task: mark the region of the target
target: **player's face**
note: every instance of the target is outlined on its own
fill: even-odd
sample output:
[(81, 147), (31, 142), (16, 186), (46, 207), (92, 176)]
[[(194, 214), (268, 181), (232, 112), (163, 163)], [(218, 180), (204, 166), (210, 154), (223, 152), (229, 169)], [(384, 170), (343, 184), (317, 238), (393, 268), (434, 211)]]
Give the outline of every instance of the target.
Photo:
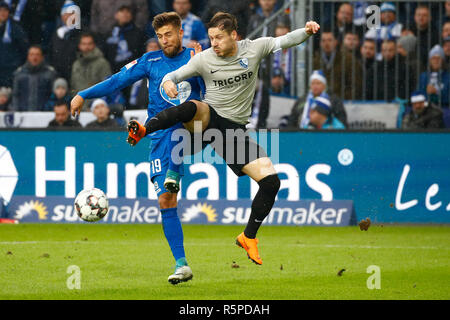
[(236, 43), (237, 37), (237, 32), (234, 30), (230, 33), (224, 30), (215, 27), (213, 28), (209, 28), (208, 31), (209, 39), (210, 37), (211, 46), (216, 54), (220, 57), (227, 57), (233, 55), (237, 47)]
[(162, 27), (155, 31), (161, 48), (166, 56), (170, 58), (175, 57), (181, 50), (182, 40), (183, 34), (183, 30), (176, 27), (170, 24)]

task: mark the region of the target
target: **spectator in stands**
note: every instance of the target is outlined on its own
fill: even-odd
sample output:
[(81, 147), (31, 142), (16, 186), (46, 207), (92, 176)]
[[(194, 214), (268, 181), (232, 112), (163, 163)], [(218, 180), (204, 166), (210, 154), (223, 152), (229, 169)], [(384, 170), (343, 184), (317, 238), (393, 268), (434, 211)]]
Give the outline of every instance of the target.
[(182, 20), (182, 28), (184, 32), (183, 34), (182, 45), (189, 48), (194, 48), (196, 43), (200, 43), (203, 49), (209, 48), (209, 39), (207, 31), (203, 23), (199, 17), (190, 12), (192, 7), (191, 0), (173, 0), (173, 7), (174, 11), (178, 13)]
[(106, 41), (105, 51), (105, 55), (111, 66), (113, 73), (119, 72), (121, 68), (129, 62), (139, 58), (143, 53), (142, 45), (145, 41), (145, 36), (144, 32), (137, 28), (133, 21), (133, 14), (131, 6), (123, 6), (119, 7), (115, 15), (116, 24), (113, 28), (112, 31)]
[(147, 52), (157, 51), (161, 49), (159, 45), (159, 43), (157, 39), (155, 38), (150, 38), (146, 43), (145, 45), (146, 51)]
[(450, 73), (444, 68), (445, 55), (443, 49), (439, 45), (435, 45), (429, 52), (429, 71), (424, 72), (420, 75), (419, 84), (419, 90), (426, 93), (430, 104), (444, 108), (449, 108), (450, 82)]
[[(272, 74), (272, 62), (273, 57), (269, 56), (262, 61), (259, 71), (259, 80), (257, 93), (253, 105), (251, 120), (251, 127), (266, 128), (266, 120), (269, 114), (270, 102), (270, 91)], [(259, 0), (260, 8), (257, 9), (256, 13), (251, 16), (248, 26), (248, 34), (255, 30), (260, 26), (263, 25), (266, 19), (274, 14), (276, 10), (276, 0)], [(265, 26), (255, 37), (263, 37), (267, 36), (274, 37), (276, 28), (281, 22), (287, 26), (290, 25), (289, 17), (283, 13)]]
[(445, 3), (445, 13), (444, 22), (450, 22), (450, 0), (447, 0)]
[(313, 100), (311, 108), (309, 112), (309, 124), (303, 129), (345, 129), (345, 125), (332, 115), (331, 110), (331, 104), (329, 99), (325, 96), (320, 96)]
[(11, 95), (11, 88), (5, 87), (0, 87), (0, 112), (9, 110), (10, 99)]
[(450, 36), (449, 36), (445, 38), (444, 37), (443, 44), (443, 48), (445, 56), (445, 64), (447, 72), (450, 72)]
[(378, 63), (376, 67), (377, 71), (376, 80), (377, 78), (377, 92), (375, 92), (376, 100), (392, 101), (397, 98), (406, 99), (408, 98), (413, 89), (414, 82), (409, 78), (404, 77), (407, 74), (412, 75), (411, 71), (404, 61), (403, 57), (397, 54), (396, 42), (393, 40), (385, 40), (382, 45), (382, 61)]
[(376, 89), (375, 87), (376, 81), (375, 77), (376, 71), (375, 69), (376, 65), (376, 45), (375, 41), (370, 39), (366, 39), (361, 47), (360, 51), (361, 55), (362, 75), (362, 100), (374, 100), (374, 93)]
[(277, 94), (288, 95), (289, 95), (289, 90), (290, 88), (286, 86), (286, 83), (284, 73), (282, 69), (278, 67), (272, 69), (271, 82), (271, 93)]
[[(130, 92), (129, 104), (131, 109), (146, 109), (148, 105), (149, 101), (148, 92), (148, 78), (143, 79), (139, 80), (132, 85)], [(146, 46), (146, 52), (159, 51), (160, 47), (157, 39), (152, 38), (147, 41)]]
[(28, 45), (28, 38), (21, 26), (10, 18), (10, 9), (8, 4), (4, 1), (0, 1), (0, 71), (0, 86), (11, 87), (13, 82), (13, 74), (16, 69), (25, 62)]
[(316, 70), (322, 70), (326, 76), (328, 84), (329, 91), (335, 94), (342, 99), (349, 100), (356, 99), (360, 99), (361, 95), (362, 79), (362, 70), (360, 62), (352, 58), (350, 54), (341, 50), (337, 50), (338, 43), (331, 31), (326, 30), (321, 33), (320, 47), (321, 51), (315, 54), (313, 61), (313, 68)]
[[(353, 22), (354, 13), (353, 6), (349, 3), (345, 2), (340, 5), (336, 14), (336, 18), (334, 28), (334, 33), (335, 37), (338, 41), (340, 43), (344, 41), (344, 37), (347, 32), (351, 32), (357, 34), (358, 38), (361, 38), (363, 34), (363, 30), (361, 26), (356, 26)], [(332, 26), (327, 26), (330, 27)]]
[(428, 6), (424, 5), (420, 5), (415, 9), (414, 19), (414, 23), (408, 28), (417, 38), (417, 44), (416, 48), (417, 56), (420, 60), (422, 66), (426, 66), (428, 59), (428, 53), (433, 46), (439, 43), (439, 33), (432, 30), (431, 19), (431, 15)]
[[(290, 91), (290, 87), (292, 64), (292, 54), (293, 56), (292, 47), (291, 48), (279, 50), (273, 53), (272, 59), (272, 63), (271, 86), (272, 92), (284, 94), (289, 95)], [(290, 31), (290, 27), (283, 22), (279, 22), (276, 27), (275, 32), (275, 37), (282, 36), (286, 34)]]
[(45, 105), (43, 111), (52, 111), (57, 101), (64, 100), (69, 106), (72, 98), (73, 97), (69, 95), (68, 90), (68, 85), (67, 81), (63, 78), (59, 78), (54, 81), (53, 86), (53, 91), (50, 97), (50, 98)]
[(443, 39), (449, 36), (450, 36), (450, 21), (447, 22), (446, 21), (442, 27), (442, 37)]
[[(260, 26), (264, 24), (264, 21), (275, 13), (276, 0), (259, 0), (259, 7), (256, 11), (256, 13), (251, 16), (248, 25), (247, 35)], [(255, 38), (260, 37), (270, 36), (274, 36), (276, 27), (279, 23), (283, 23), (289, 26), (290, 24), (289, 16), (285, 14), (281, 14), (265, 27), (263, 28), (261, 32), (256, 35)]]
[[(103, 80), (107, 77), (111, 75), (111, 70), (109, 62), (104, 58), (103, 54), (96, 45), (94, 37), (91, 33), (83, 33), (80, 37), (80, 39), (78, 47), (79, 51), (77, 60), (74, 63), (72, 67), (71, 82), (71, 90), (76, 93), (89, 87)], [(90, 102), (86, 101), (84, 106), (86, 107)]]
[(60, 17), (61, 15), (62, 26), (56, 29), (55, 33), (54, 33), (50, 44), (49, 55), (49, 59), (52, 65), (56, 70), (59, 76), (70, 80), (72, 66), (76, 58), (78, 42), (82, 31), (73, 25), (74, 17), (75, 12), (80, 9), (72, 2), (68, 2), (62, 7)]
[(110, 118), (110, 110), (108, 105), (106, 101), (102, 99), (97, 99), (92, 102), (91, 111), (97, 119), (87, 124), (85, 128), (115, 128), (119, 127), (117, 123), (114, 119)]
[(350, 30), (346, 31), (343, 38), (342, 49), (343, 50), (349, 53), (352, 57), (356, 59), (360, 59), (360, 50), (359, 52), (360, 45), (360, 41), (358, 33), (354, 31)]
[(396, 21), (396, 9), (395, 5), (391, 2), (386, 2), (381, 5), (380, 10), (381, 29), (376, 28), (372, 28), (367, 31), (364, 38), (375, 40), (377, 44), (377, 54), (376, 58), (378, 61), (382, 60), (381, 50), (381, 46), (384, 40), (394, 40), (398, 38), (402, 33), (403, 25)]
[(69, 105), (63, 100), (59, 100), (61, 101), (57, 101), (54, 107), (54, 111), (55, 117), (53, 120), (49, 122), (48, 127), (52, 128), (75, 127), (81, 127), (81, 124), (76, 120), (71, 119), (70, 114)]
[(425, 129), (440, 128), (444, 128), (443, 114), (442, 110), (432, 105), (427, 105), (426, 98), (424, 94), (419, 91), (417, 91), (412, 94), (410, 99), (412, 107), (412, 110), (403, 117), (402, 124), (402, 129)]
[(16, 111), (42, 111), (52, 92), (52, 88), (53, 82), (56, 77), (56, 72), (53, 67), (45, 63), (43, 53), (41, 47), (37, 45), (34, 45), (29, 48), (28, 52), (27, 61), (24, 65), (20, 67), (14, 72), (12, 109)]
[(232, 14), (237, 18), (238, 26), (237, 32), (240, 38), (243, 39), (247, 36), (248, 24), (251, 13), (249, 6), (250, 2), (249, 0), (208, 0), (205, 8), (201, 17), (202, 20), (205, 24), (209, 22), (214, 15), (216, 13), (220, 11), (225, 12)]
[(416, 52), (416, 48), (417, 38), (412, 34), (403, 35), (397, 39), (397, 51), (398, 55), (402, 57), (402, 61), (406, 64), (407, 68), (405, 69), (407, 73), (403, 76), (414, 86), (414, 85), (419, 77), (419, 73), (424, 67), (420, 65), (420, 61), (417, 57)]
[(114, 16), (119, 8), (123, 6), (127, 6), (131, 7), (133, 11), (134, 21), (136, 25), (139, 29), (144, 30), (149, 18), (149, 13), (147, 0), (92, 0), (91, 13), (90, 30), (104, 36), (108, 35), (113, 29), (115, 22)]
[(347, 127), (347, 115), (342, 101), (335, 95), (331, 93), (330, 95), (326, 93), (327, 85), (327, 81), (324, 74), (321, 70), (315, 70), (311, 75), (309, 81), (309, 91), (306, 97), (304, 96), (297, 100), (292, 109), (288, 122), (288, 126), (292, 128), (306, 128), (309, 123), (309, 117), (314, 99), (321, 97), (325, 97), (330, 100), (331, 106), (331, 114)]

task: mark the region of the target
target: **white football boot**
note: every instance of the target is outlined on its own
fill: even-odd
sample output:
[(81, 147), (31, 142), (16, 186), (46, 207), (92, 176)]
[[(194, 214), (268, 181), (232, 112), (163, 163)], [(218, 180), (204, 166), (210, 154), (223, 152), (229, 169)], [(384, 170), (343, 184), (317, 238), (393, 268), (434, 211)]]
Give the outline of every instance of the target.
[(193, 274), (191, 268), (188, 265), (177, 267), (174, 273), (168, 277), (168, 282), (169, 282), (174, 285), (175, 285), (181, 282), (185, 282), (190, 280), (193, 278)]

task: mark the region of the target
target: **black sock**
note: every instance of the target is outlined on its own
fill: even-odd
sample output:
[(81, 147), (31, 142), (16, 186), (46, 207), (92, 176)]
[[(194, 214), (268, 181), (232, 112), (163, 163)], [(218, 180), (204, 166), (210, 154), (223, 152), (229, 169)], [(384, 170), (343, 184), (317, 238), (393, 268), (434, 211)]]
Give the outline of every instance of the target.
[(149, 120), (146, 125), (146, 134), (152, 133), (159, 130), (169, 128), (176, 124), (180, 122), (183, 123), (188, 122), (193, 119), (197, 110), (196, 104), (191, 101), (187, 101), (177, 106), (171, 107), (163, 110)]
[(260, 181), (258, 183), (260, 187), (252, 203), (250, 218), (244, 231), (245, 236), (252, 239), (256, 237), (256, 234), (263, 221), (267, 216), (272, 208), (275, 201), (275, 198), (279, 190), (280, 186), (280, 181), (278, 175), (274, 174), (275, 175), (270, 175), (264, 178)]

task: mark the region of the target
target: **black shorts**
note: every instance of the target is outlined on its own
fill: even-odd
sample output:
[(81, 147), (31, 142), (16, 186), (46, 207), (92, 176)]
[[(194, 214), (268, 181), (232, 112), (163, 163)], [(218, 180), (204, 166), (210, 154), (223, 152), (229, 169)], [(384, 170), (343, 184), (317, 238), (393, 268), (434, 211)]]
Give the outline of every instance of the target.
[[(217, 112), (209, 105), (210, 113), (210, 119), (209, 124), (205, 131), (203, 132), (202, 149), (206, 147), (209, 144), (220, 157), (222, 157), (230, 168), (236, 175), (241, 176), (246, 175), (242, 172), (242, 168), (249, 163), (259, 158), (267, 157), (267, 154), (264, 149), (260, 146), (251, 138), (246, 130), (245, 125), (236, 123), (217, 114)], [(195, 134), (191, 134), (191, 149), (195, 154), (198, 150), (194, 146)], [(220, 134), (223, 139), (216, 139), (214, 133)], [(208, 130), (215, 129), (215, 131), (208, 131), (209, 134), (204, 135)]]

